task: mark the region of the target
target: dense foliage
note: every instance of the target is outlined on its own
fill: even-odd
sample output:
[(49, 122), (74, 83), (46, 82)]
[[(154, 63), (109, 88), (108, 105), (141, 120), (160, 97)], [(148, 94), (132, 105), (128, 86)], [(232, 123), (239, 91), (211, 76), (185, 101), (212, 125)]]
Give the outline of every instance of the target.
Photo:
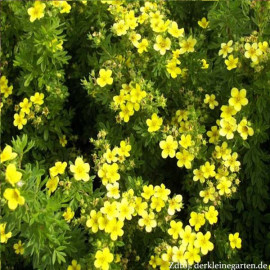
[(1, 266), (5, 269), (162, 269), (169, 269), (171, 262), (189, 265), (211, 261), (225, 263), (270, 263), (270, 213), (269, 209), (270, 157), (269, 139), (270, 121), (270, 3), (266, 1), (130, 1), (126, 0), (92, 1), (1, 1), (1, 154), (0, 158), (1, 196), (0, 234)]

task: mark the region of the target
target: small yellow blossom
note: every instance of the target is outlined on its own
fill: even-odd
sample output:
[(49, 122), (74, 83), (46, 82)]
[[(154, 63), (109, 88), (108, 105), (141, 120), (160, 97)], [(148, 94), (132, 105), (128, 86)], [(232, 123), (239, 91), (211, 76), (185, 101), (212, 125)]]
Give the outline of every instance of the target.
[(34, 22), (37, 18), (38, 20), (44, 17), (44, 10), (46, 6), (45, 4), (40, 1), (35, 1), (34, 4), (35, 5), (27, 10), (27, 11), (30, 16), (30, 22)]
[(90, 177), (89, 178), (90, 165), (88, 163), (84, 163), (83, 159), (81, 157), (77, 157), (74, 165), (70, 165), (70, 170), (74, 175), (75, 180), (80, 181), (78, 180), (88, 181)]
[(192, 52), (194, 52), (194, 46), (196, 45), (197, 41), (197, 40), (192, 38), (192, 36), (191, 36), (186, 40), (184, 40), (180, 42), (180, 48), (181, 46), (180, 53), (181, 54), (183, 54), (187, 52), (187, 53)]
[(67, 207), (66, 211), (64, 212), (62, 216), (63, 216), (65, 220), (69, 223), (74, 216), (75, 212), (73, 211), (72, 210), (70, 207)]
[(25, 201), (24, 197), (21, 196), (19, 191), (20, 190), (16, 189), (7, 188), (4, 192), (3, 197), (8, 201), (8, 205), (9, 209), (14, 210), (16, 209), (18, 205), (24, 205)]
[(205, 104), (209, 104), (209, 108), (213, 110), (217, 105), (218, 107), (218, 102), (214, 99), (216, 98), (214, 94), (208, 95), (210, 94), (206, 94), (205, 97), (204, 102)]
[(24, 253), (24, 248), (22, 243), (20, 239), (17, 244), (16, 242), (13, 246), (14, 249), (16, 254), (18, 254), (23, 255)]
[(5, 232), (6, 224), (7, 223), (0, 223), (0, 243), (7, 243), (8, 239), (11, 238), (12, 234), (12, 232), (8, 232), (8, 233)]
[(107, 247), (102, 250), (98, 250), (95, 255), (95, 257), (94, 266), (99, 269), (106, 270), (110, 269), (109, 268), (110, 263), (112, 262), (114, 257), (112, 253), (110, 251)]
[(59, 177), (55, 176), (57, 177), (52, 177), (48, 180), (46, 184), (46, 188), (48, 188), (49, 192), (50, 195), (52, 193), (57, 189), (59, 181)]
[(17, 157), (17, 153), (12, 152), (12, 147), (8, 145), (7, 145), (1, 153), (0, 156), (0, 162), (2, 163), (6, 161), (12, 160)]
[(233, 54), (232, 56), (231, 54), (228, 58), (228, 59), (225, 60), (225, 64), (226, 64), (228, 70), (233, 70), (231, 69), (237, 68), (237, 66), (239, 58), (234, 58)]
[(241, 249), (242, 240), (241, 239), (239, 236), (239, 233), (238, 232), (234, 234), (229, 234), (229, 239), (231, 248), (233, 249), (238, 248), (236, 249)]
[(15, 164), (9, 164), (6, 169), (5, 175), (6, 177), (6, 181), (8, 182), (14, 187), (16, 183), (17, 183), (21, 180), (22, 174), (22, 173), (17, 171), (16, 168)]
[(215, 208), (214, 206), (210, 206), (208, 210), (205, 214), (205, 217), (211, 225), (212, 225), (216, 223), (217, 223), (218, 220), (217, 215), (218, 217), (218, 212)]
[(154, 48), (155, 50), (160, 52), (161, 55), (164, 55), (168, 49), (169, 51), (171, 47), (171, 40), (168, 38), (164, 38), (160, 35), (159, 34), (156, 38), (156, 43), (154, 44)]
[(13, 123), (15, 127), (16, 125), (20, 131), (22, 129), (25, 124), (26, 126), (27, 120), (25, 117), (24, 119), (25, 115), (23, 112), (20, 112), (20, 114), (14, 114), (14, 119)]
[(107, 84), (110, 85), (113, 83), (113, 78), (111, 77), (112, 73), (112, 71), (110, 70), (101, 69), (99, 72), (99, 78), (97, 78), (97, 84), (101, 87), (103, 87), (107, 85)]
[(31, 95), (30, 99), (34, 104), (41, 105), (44, 103), (44, 94), (42, 93), (36, 92), (32, 97)]
[(159, 130), (163, 122), (163, 119), (159, 117), (158, 117), (156, 113), (152, 114), (152, 115), (151, 119), (147, 119), (146, 122), (146, 123), (148, 127), (148, 132), (150, 132), (151, 133)]
[(207, 21), (207, 20), (204, 16), (199, 22), (198, 20), (198, 25), (203, 28), (206, 29), (209, 25), (209, 21)]
[(225, 58), (226, 58), (228, 54), (232, 53), (233, 49), (231, 46), (232, 46), (233, 42), (231, 39), (228, 43), (222, 43), (221, 45), (221, 49), (219, 51), (219, 55), (222, 55), (224, 59)]
[(248, 104), (248, 99), (246, 97), (246, 91), (245, 89), (241, 89), (240, 92), (237, 88), (233, 87), (231, 91), (231, 98), (229, 100), (229, 104), (234, 107), (234, 108), (238, 113), (241, 109), (243, 105), (244, 106)]

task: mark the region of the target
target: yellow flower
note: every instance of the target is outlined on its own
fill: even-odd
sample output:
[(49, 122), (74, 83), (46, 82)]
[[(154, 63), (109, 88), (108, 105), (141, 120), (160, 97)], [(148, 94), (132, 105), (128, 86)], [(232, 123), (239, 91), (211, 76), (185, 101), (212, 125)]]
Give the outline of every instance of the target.
[(27, 120), (28, 119), (24, 118), (25, 116), (25, 115), (22, 111), (20, 114), (14, 114), (14, 118), (13, 125), (18, 127), (19, 131), (20, 130), (22, 129), (25, 124), (26, 126)]
[(193, 179), (195, 182), (199, 180), (202, 184), (203, 183), (205, 182), (204, 174), (202, 170), (202, 166), (201, 165), (200, 169), (197, 169), (193, 170), (194, 177), (193, 178)]
[(109, 183), (114, 183), (120, 179), (120, 175), (118, 172), (119, 167), (117, 163), (114, 163), (111, 165), (105, 163), (100, 170), (99, 168), (98, 175), (101, 179), (102, 177), (102, 183), (105, 185), (107, 185), (109, 181)]
[(32, 105), (32, 102), (28, 102), (30, 101), (26, 98), (24, 98), (22, 102), (20, 102), (19, 106), (21, 107), (21, 111), (26, 114), (29, 114), (30, 113), (30, 109)]
[(205, 96), (204, 102), (205, 104), (209, 104), (209, 108), (213, 110), (215, 107), (216, 106), (218, 106), (218, 102), (214, 99), (216, 98), (214, 94), (208, 95), (207, 93)]
[(194, 142), (193, 143), (191, 135), (187, 134), (189, 135), (184, 136), (186, 135), (181, 135), (181, 139), (179, 143), (183, 148), (187, 149), (188, 147), (192, 146)]
[(7, 80), (6, 76), (1, 76), (0, 79), (0, 88), (1, 88), (8, 85), (8, 78)]
[(195, 248), (191, 246), (189, 246), (187, 252), (186, 250), (185, 256), (184, 256), (188, 263), (188, 265), (192, 265), (195, 263), (193, 262), (199, 263), (201, 260), (201, 258), (199, 254), (200, 250), (200, 249)]
[(72, 260), (71, 265), (68, 266), (67, 270), (81, 270), (81, 265), (77, 263), (77, 261), (76, 260)]
[(167, 190), (164, 184), (159, 185), (161, 186), (155, 186), (154, 193), (155, 191), (154, 195), (155, 197), (160, 198), (164, 201), (167, 201), (168, 200), (168, 196), (171, 192), (168, 188)]
[(149, 186), (144, 185), (143, 188), (143, 193), (141, 193), (141, 195), (145, 200), (149, 200), (154, 194), (155, 193), (153, 185), (149, 185)]
[(124, 104), (120, 105), (120, 108), (121, 110), (119, 114), (120, 118), (124, 120), (124, 122), (128, 122), (130, 118), (134, 113), (134, 108), (132, 104), (133, 103), (128, 102), (125, 106)]
[(136, 197), (135, 202), (135, 211), (134, 215), (138, 215), (137, 214), (141, 216), (143, 215), (144, 212), (145, 214), (147, 207), (148, 207), (147, 202), (143, 202), (141, 197)]
[(4, 94), (4, 97), (7, 98), (12, 94), (13, 86), (9, 86), (9, 88), (7, 85), (3, 85), (2, 87), (1, 85), (1, 93)]
[(193, 161), (194, 157), (194, 155), (193, 155), (187, 151), (185, 150), (184, 150), (181, 152), (176, 153), (176, 158), (178, 159), (177, 164), (177, 166), (181, 168), (182, 167), (184, 166), (185, 168), (190, 169), (192, 166), (191, 161)]
[(186, 246), (188, 245), (193, 246), (196, 236), (196, 235), (193, 231), (192, 233), (192, 229), (188, 224), (180, 233), (180, 238), (182, 239), (182, 243), (185, 247)]
[(67, 2), (68, 1), (62, 1), (61, 5), (61, 9), (60, 13), (70, 13), (71, 7)]
[(113, 78), (111, 77), (112, 73), (112, 71), (110, 70), (101, 69), (99, 72), (99, 78), (97, 78), (97, 84), (101, 87), (103, 87), (107, 85), (107, 84), (110, 85), (113, 83)]
[(64, 174), (65, 170), (67, 166), (67, 162), (56, 162), (54, 167), (52, 167), (49, 169), (50, 173), (51, 176), (53, 177), (58, 175), (59, 174)]
[(182, 245), (179, 247), (174, 246), (173, 248), (173, 252), (172, 261), (178, 263), (180, 263), (182, 267), (183, 266), (187, 266), (187, 262), (184, 256), (185, 255), (186, 247), (183, 245)]
[(107, 163), (117, 162), (118, 158), (116, 157), (117, 153), (117, 148), (112, 149), (114, 150), (107, 149), (106, 153), (104, 153), (103, 157), (105, 158)]
[(119, 184), (120, 183), (116, 182), (113, 184), (107, 184), (106, 187), (107, 191), (107, 195), (109, 198), (113, 198), (116, 199), (120, 198), (119, 185)]
[(100, 210), (102, 214), (106, 215), (106, 217), (110, 220), (111, 220), (117, 217), (118, 215), (118, 203), (115, 201), (111, 203), (108, 201), (107, 200), (104, 204), (104, 205)]
[(234, 130), (235, 132), (237, 128), (236, 119), (232, 117), (231, 118), (223, 119), (220, 120), (220, 124), (221, 128), (220, 128), (219, 132), (221, 136), (226, 136), (226, 137), (228, 140), (233, 138), (234, 136)]
[(138, 26), (137, 19), (134, 14), (134, 10), (130, 10), (125, 16), (125, 23), (127, 27), (133, 30)]
[(187, 53), (192, 52), (194, 52), (194, 46), (196, 45), (197, 41), (197, 40), (192, 38), (192, 36), (191, 36), (186, 40), (184, 40), (179, 43), (181, 48), (180, 50), (180, 54), (183, 54), (187, 52)]
[(205, 59), (203, 59), (201, 60), (202, 64), (202, 69), (208, 69), (209, 65)]
[(249, 58), (253, 61), (251, 62), (256, 62), (258, 61), (258, 57), (262, 55), (262, 52), (260, 48), (258, 48), (258, 44), (257, 43), (253, 43), (251, 46), (250, 43), (246, 43), (245, 46), (245, 51), (246, 49), (245, 56), (247, 58)]
[(23, 255), (24, 253), (24, 248), (22, 243), (20, 239), (17, 244), (16, 242), (13, 246), (14, 249), (16, 254), (18, 254)]
[(182, 71), (181, 70), (179, 66), (178, 68), (177, 64), (180, 64), (180, 61), (179, 60), (174, 58), (174, 59), (169, 60), (166, 66), (166, 68), (168, 72), (171, 76), (172, 78), (176, 78), (177, 76), (177, 75), (181, 74)]
[(207, 203), (210, 201), (208, 200), (213, 201), (215, 200), (215, 189), (216, 188), (212, 187), (210, 188), (209, 188), (205, 190), (201, 190), (200, 193), (200, 197), (204, 198), (203, 199), (203, 202), (206, 203)]
[(248, 136), (253, 136), (254, 134), (254, 130), (250, 127), (249, 127), (247, 119), (243, 118), (239, 124), (238, 125), (237, 130), (242, 138), (244, 139), (242, 140), (246, 140)]
[(17, 157), (17, 153), (12, 152), (12, 147), (8, 145), (7, 145), (1, 153), (0, 156), (0, 162), (2, 163), (6, 161), (11, 160)]
[(57, 177), (52, 177), (47, 181), (46, 186), (46, 188), (50, 189), (49, 190), (49, 194), (53, 193), (57, 188), (59, 182), (59, 178)]
[(28, 13), (30, 16), (30, 22), (34, 22), (37, 18), (38, 20), (41, 19), (43, 16), (44, 18), (44, 10), (46, 6), (45, 4), (40, 2), (41, 1), (35, 1), (34, 6), (28, 9)]
[(164, 38), (160, 35), (159, 34), (156, 38), (156, 43), (154, 44), (154, 48), (155, 50), (160, 52), (161, 55), (164, 55), (168, 49), (169, 51), (171, 47), (171, 40), (168, 38)]
[(227, 43), (222, 43), (221, 45), (221, 49), (219, 51), (219, 55), (222, 55), (224, 59), (225, 58), (226, 58), (228, 54), (232, 52), (233, 50), (233, 48), (231, 47), (233, 43), (233, 41), (231, 40)]
[(149, 265), (150, 265), (155, 269), (156, 268), (158, 264), (158, 259), (160, 259), (156, 256), (153, 256), (153, 254), (150, 258)]
[(63, 216), (65, 220), (69, 223), (74, 216), (75, 212), (73, 211), (72, 210), (70, 207), (67, 207), (66, 211), (64, 212), (62, 216)]
[(184, 28), (179, 29), (178, 26), (179, 25), (175, 22), (172, 22), (168, 30), (169, 34), (171, 34), (173, 37), (178, 38), (184, 36)]
[(149, 213), (145, 212), (142, 214), (142, 218), (138, 221), (139, 226), (144, 227), (145, 227), (146, 231), (147, 232), (151, 232), (153, 228), (155, 228), (157, 226), (157, 222), (156, 222), (154, 213), (152, 212)]
[(226, 160), (230, 154), (231, 153), (231, 149), (227, 148), (228, 146), (227, 142), (223, 142), (221, 146), (216, 146), (215, 148), (216, 154), (216, 158), (218, 159), (223, 158), (221, 159)]
[(133, 32), (129, 35), (129, 39), (135, 47), (137, 47), (140, 39), (141, 39), (141, 35), (135, 32)]
[(90, 177), (89, 176), (90, 165), (88, 163), (84, 163), (83, 159), (81, 157), (77, 157), (75, 161), (75, 165), (70, 165), (70, 170), (74, 175), (75, 180), (80, 181), (78, 180), (88, 181)]
[(17, 183), (21, 180), (22, 174), (23, 173), (18, 172), (16, 169), (16, 168), (15, 164), (9, 164), (6, 169), (5, 175), (6, 177), (6, 181), (8, 182), (14, 187), (16, 183)]
[(24, 205), (25, 201), (24, 197), (21, 196), (19, 191), (20, 190), (16, 189), (7, 188), (4, 192), (3, 197), (8, 201), (8, 205), (9, 209), (14, 210), (16, 209), (18, 205)]
[(202, 21), (198, 21), (198, 25), (203, 28), (206, 29), (208, 27), (209, 23), (209, 21), (206, 21), (208, 20), (204, 17), (200, 20)]
[(35, 104), (42, 105), (44, 102), (44, 94), (42, 93), (36, 92), (32, 97), (31, 95), (30, 100)]
[(113, 260), (114, 257), (112, 253), (110, 253), (109, 247), (108, 249), (107, 247), (102, 250), (98, 250), (95, 255), (95, 259), (94, 264), (95, 267), (103, 270), (107, 270), (109, 269), (109, 265)]
[(177, 148), (178, 144), (176, 140), (175, 142), (173, 138), (170, 134), (168, 137), (167, 135), (166, 141), (161, 141), (159, 144), (161, 149), (163, 150), (161, 156), (162, 154), (162, 158), (167, 158), (169, 155), (172, 159), (175, 155), (175, 152)]
[(63, 135), (63, 136), (59, 138), (59, 143), (60, 143), (62, 147), (66, 147), (65, 146), (67, 143), (66, 135)]
[(214, 247), (213, 243), (208, 240), (211, 238), (211, 234), (208, 230), (207, 232), (204, 236), (201, 232), (197, 233), (196, 239), (194, 243), (194, 246), (197, 248), (201, 249), (201, 253), (204, 255), (206, 255), (208, 252), (213, 250), (214, 248)]
[(233, 249), (238, 248), (236, 249), (241, 249), (242, 243), (242, 241), (240, 237), (239, 239), (239, 234), (238, 232), (234, 234), (229, 234), (229, 239), (231, 248)]
[(203, 202), (205, 203), (207, 203), (210, 201), (208, 200), (213, 201), (215, 200), (215, 189), (216, 188), (212, 187), (210, 188), (209, 188), (205, 190), (200, 191), (199, 195), (203, 198)]
[(229, 100), (229, 105), (233, 106), (236, 111), (239, 112), (241, 110), (242, 106), (244, 106), (248, 104), (248, 99), (246, 97), (246, 91), (245, 89), (241, 89), (240, 92), (237, 88), (233, 87), (231, 91), (231, 98)]
[(217, 215), (218, 217), (218, 212), (215, 208), (214, 206), (210, 206), (208, 210), (209, 211), (205, 213), (205, 217), (209, 222), (212, 225), (216, 223), (217, 223), (218, 220)]
[(117, 36), (121, 36), (126, 34), (128, 29), (128, 27), (125, 22), (124, 20), (120, 20), (119, 22), (115, 23), (114, 24), (112, 28), (115, 32), (116, 32)]
[(214, 144), (218, 142), (219, 138), (219, 131), (217, 126), (212, 126), (211, 129), (211, 131), (207, 131), (207, 135), (209, 138), (209, 142)]
[(229, 118), (235, 115), (237, 112), (234, 107), (235, 106), (229, 106), (223, 105), (221, 108), (222, 113), (221, 114), (221, 118)]
[(110, 220), (106, 217), (108, 216), (100, 216), (98, 219), (98, 226), (99, 230), (105, 230), (106, 233), (109, 233), (109, 222)]
[(181, 211), (181, 209), (183, 206), (182, 200), (183, 200), (182, 196), (181, 195), (177, 195), (175, 196), (168, 201), (169, 205), (168, 210), (168, 214), (172, 216), (173, 215), (175, 214), (175, 211)]
[(222, 177), (217, 186), (218, 191), (219, 189), (219, 194), (222, 195), (226, 194), (230, 194), (231, 192), (230, 188), (232, 184), (232, 182), (225, 177)]
[(3, 243), (7, 243), (8, 239), (11, 238), (12, 234), (12, 232), (5, 233), (6, 223), (0, 223), (0, 242)]
[(238, 160), (237, 162), (238, 155), (235, 151), (232, 155), (228, 155), (224, 163), (226, 167), (229, 167), (231, 172), (234, 172), (239, 171), (239, 168), (241, 164)]
[(208, 161), (203, 165), (202, 164), (201, 169), (203, 173), (204, 178), (209, 179), (207, 178), (214, 177), (216, 173), (215, 172), (215, 166), (214, 164), (210, 164)]
[(96, 212), (95, 210), (91, 210), (89, 219), (87, 219), (86, 226), (89, 228), (91, 228), (93, 233), (94, 233), (98, 232), (99, 226), (99, 218), (103, 216), (102, 215), (101, 212)]
[(189, 224), (194, 227), (195, 227), (195, 231), (198, 231), (202, 225), (203, 226), (205, 223), (205, 221), (204, 214), (193, 212), (191, 212), (190, 216), (191, 218), (189, 220)]
[(150, 205), (152, 209), (156, 211), (156, 212), (160, 212), (161, 210), (165, 205), (164, 201), (161, 198), (153, 197), (151, 199), (151, 205)]
[(121, 220), (117, 220), (116, 218), (111, 219), (108, 224), (108, 228), (107, 230), (110, 235), (111, 240), (116, 241), (119, 236), (123, 236), (124, 232), (122, 228), (123, 228), (124, 224), (125, 223)]
[(118, 216), (119, 220), (124, 221), (125, 219), (130, 220), (132, 219), (132, 215), (133, 215), (135, 209), (134, 209), (133, 205), (129, 203), (129, 201), (125, 198), (123, 198), (120, 203), (118, 207), (119, 211), (119, 212)]
[(183, 228), (181, 227), (183, 227), (183, 223), (181, 221), (177, 222), (174, 220), (173, 219), (170, 223), (170, 228), (168, 230), (168, 234), (172, 236), (173, 239), (178, 239)]
[(146, 123), (148, 127), (148, 132), (150, 132), (151, 133), (159, 130), (163, 122), (163, 119), (159, 117), (158, 117), (156, 113), (152, 114), (152, 115), (151, 119), (147, 119), (146, 122)]
[(226, 64), (228, 70), (231, 70), (237, 67), (237, 65), (239, 58), (234, 58), (233, 54), (232, 56), (231, 54), (228, 58), (228, 59), (225, 60), (225, 64)]
[(148, 40), (144, 38), (143, 40), (142, 38), (142, 41), (137, 43), (136, 46), (138, 50), (138, 53), (141, 54), (144, 52), (147, 52), (148, 50), (149, 43)]
[(120, 147), (118, 149), (118, 155), (121, 156), (129, 157), (130, 155), (130, 153), (129, 153), (131, 150), (131, 145), (127, 144), (125, 141), (121, 141), (120, 143)]
[(268, 42), (266, 41), (262, 42), (259, 42), (258, 44), (260, 49), (263, 53), (267, 53), (269, 46)]
[(146, 97), (146, 92), (141, 90), (141, 88), (139, 84), (136, 84), (136, 87), (131, 89), (130, 96), (130, 101), (133, 103), (139, 102), (144, 98)]

